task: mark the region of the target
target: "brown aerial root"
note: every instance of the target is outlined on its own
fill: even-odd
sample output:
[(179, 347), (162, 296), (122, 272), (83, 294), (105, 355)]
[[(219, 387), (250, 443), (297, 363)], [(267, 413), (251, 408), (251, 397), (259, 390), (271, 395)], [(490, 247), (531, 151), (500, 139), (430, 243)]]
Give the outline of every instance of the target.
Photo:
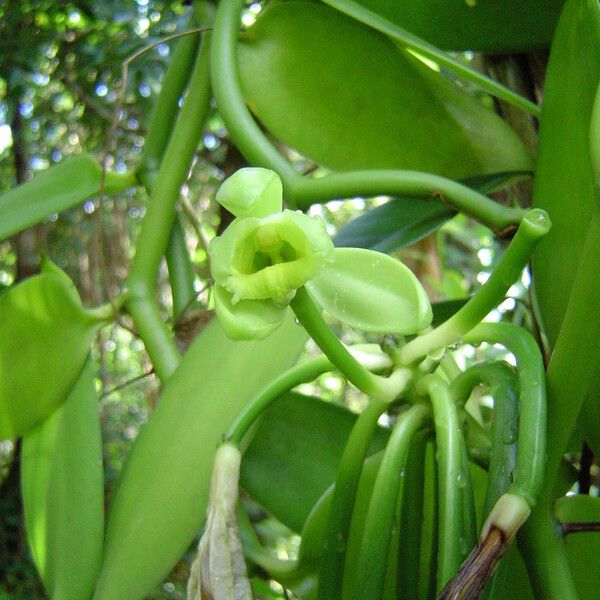
[(457, 573), (445, 586), (439, 595), (437, 600), (477, 600), (480, 596), (488, 579), (492, 575), (499, 560), (506, 552), (510, 545), (505, 534), (498, 527), (492, 526), (487, 535), (469, 555)]

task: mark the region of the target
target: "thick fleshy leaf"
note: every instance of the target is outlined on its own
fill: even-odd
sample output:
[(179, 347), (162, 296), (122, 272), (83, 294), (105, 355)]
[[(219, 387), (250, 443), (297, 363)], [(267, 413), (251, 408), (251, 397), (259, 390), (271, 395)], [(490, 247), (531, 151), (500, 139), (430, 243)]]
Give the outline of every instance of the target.
[[(590, 129), (593, 107), (600, 81), (600, 6), (596, 0), (569, 0), (566, 5), (557, 28), (547, 70), (533, 198), (534, 205), (546, 209), (551, 216), (553, 225), (551, 231), (537, 246), (532, 259), (533, 288), (543, 328), (552, 346), (556, 342), (569, 301), (574, 279), (579, 267), (589, 269), (592, 276), (598, 269), (597, 264), (580, 265), (580, 258), (585, 243), (593, 209), (598, 210), (598, 191), (594, 189), (594, 179), (590, 149)], [(598, 385), (600, 350), (598, 344), (587, 344), (584, 358), (590, 364), (595, 363), (596, 375), (592, 377), (587, 399), (580, 414), (580, 427), (585, 437), (596, 452), (600, 451), (600, 436), (597, 424), (600, 413), (600, 394)], [(582, 319), (589, 331), (600, 327), (595, 297), (586, 302), (589, 310), (587, 317)], [(580, 364), (581, 354), (571, 356), (573, 364)], [(595, 253), (599, 252), (600, 238), (595, 237)], [(573, 372), (567, 364), (564, 373)]]
[(228, 339), (217, 319), (213, 319), (191, 345), (174, 374), (167, 383), (156, 408), (135, 442), (114, 493), (108, 516), (102, 567), (98, 578), (95, 597), (114, 600), (141, 600), (164, 578), (181, 558), (200, 529), (205, 518), (213, 459), (222, 435), (235, 417), (254, 395), (276, 376), (292, 365), (302, 350), (307, 337), (304, 330), (296, 325), (291, 317), (265, 341), (235, 342)]
[(78, 600), (91, 597), (100, 564), (103, 542), (104, 515), (102, 450), (100, 424), (92, 363), (90, 358), (68, 398), (53, 414), (23, 437), (21, 449), (21, 474), (22, 494), (28, 542), (34, 561), (50, 597), (65, 600)]
[[(261, 419), (252, 440), (242, 460), (241, 485), (250, 495), (287, 526), (296, 531), (300, 532), (313, 506), (335, 479), (340, 459), (347, 439), (357, 416), (343, 407), (294, 393), (288, 393), (271, 404)], [(381, 450), (385, 445), (388, 435), (386, 430), (378, 428), (371, 443), (369, 454)], [(276, 473), (276, 483), (273, 477)]]
[(221, 286), (215, 285), (213, 289), (216, 313), (227, 336), (233, 340), (243, 340), (262, 339), (270, 335), (275, 329), (281, 325), (285, 317), (288, 306), (277, 306), (272, 300), (241, 300), (236, 303), (232, 303), (232, 294)]
[(370, 250), (355, 248), (338, 248), (335, 252), (335, 262), (325, 266), (319, 272), (306, 286), (313, 298), (334, 317), (347, 325), (366, 332), (412, 334), (425, 328), (431, 323), (432, 316), (431, 307), (427, 295), (419, 281), (409, 269), (399, 261), (387, 255)]
[(281, 180), (275, 172), (268, 169), (249, 167), (240, 169), (223, 182), (216, 195), (216, 200), (236, 217), (264, 217), (282, 211), (283, 190)]
[(549, 46), (564, 0), (531, 0), (524, 2), (517, 0), (483, 0), (458, 2), (454, 0), (412, 0), (400, 2), (391, 2), (387, 0), (355, 0), (360, 4), (405, 29), (446, 50), (469, 50), (498, 53), (507, 52), (519, 52), (545, 48)]
[[(396, 168), (420, 170), (457, 178), (509, 170), (530, 169), (531, 160), (516, 134), (501, 119), (478, 100), (395, 45), (385, 36), (324, 5), (299, 1), (271, 5), (244, 34), (239, 45), (240, 74), (245, 98), (250, 108), (271, 133), (288, 145), (322, 165), (337, 170), (376, 168)], [(350, 46), (342, 40), (353, 40)]]
[(571, 288), (590, 221), (592, 207), (596, 201), (590, 154), (590, 123), (593, 105), (600, 80), (600, 8), (595, 0), (572, 1), (567, 3), (553, 45), (547, 71), (533, 194), (533, 204), (546, 210), (552, 219), (552, 229), (538, 244), (532, 258), (532, 268), (535, 291), (543, 326), (551, 344), (555, 344), (569, 298)]
[(72, 285), (54, 273), (43, 273), (23, 281), (0, 296), (0, 413), (0, 439), (16, 437), (21, 435), (46, 418), (64, 401), (80, 375), (94, 335), (99, 325), (98, 319), (84, 310)]
[[(0, 197), (0, 240), (5, 238), (47, 218), (53, 213), (64, 211), (99, 193), (101, 186), (102, 170), (99, 163), (92, 155), (83, 153), (66, 159), (62, 162), (35, 176), (32, 180), (12, 189)], [(135, 177), (131, 174), (117, 174), (107, 173), (104, 187), (108, 194), (123, 190), (135, 184)]]
[[(353, 220), (343, 227), (333, 240), (336, 247), (358, 247), (389, 253), (416, 242), (436, 230), (457, 213), (438, 198), (427, 199), (408, 197), (392, 198), (385, 204), (372, 209)], [(485, 193), (498, 188), (515, 178), (525, 175), (525, 171), (515, 173), (501, 173), (464, 180), (464, 184)]]

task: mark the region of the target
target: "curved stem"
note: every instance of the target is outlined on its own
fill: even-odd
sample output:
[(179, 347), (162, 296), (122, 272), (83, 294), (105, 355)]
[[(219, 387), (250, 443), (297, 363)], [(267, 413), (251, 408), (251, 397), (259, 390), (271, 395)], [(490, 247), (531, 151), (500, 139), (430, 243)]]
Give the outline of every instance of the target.
[(318, 376), (332, 369), (333, 365), (327, 356), (322, 355), (306, 361), (290, 369), (273, 380), (254, 399), (248, 403), (242, 412), (238, 415), (225, 434), (225, 438), (237, 446), (241, 444), (242, 439), (252, 424), (271, 402), (287, 391), (302, 383), (314, 380)]
[(383, 591), (391, 538), (403, 468), (414, 434), (429, 422), (431, 415), (431, 410), (428, 405), (420, 403), (412, 406), (399, 416), (387, 445), (374, 485), (364, 527), (362, 543), (358, 558), (354, 580), (354, 592), (351, 598), (361, 598), (365, 600), (381, 600)]
[(488, 93), (537, 117), (541, 114), (540, 108), (532, 102), (493, 80), (478, 72), (419, 37), (405, 30), (381, 16), (369, 10), (354, 0), (322, 0), (327, 4), (349, 16), (391, 37), (402, 45), (443, 66), (463, 79), (472, 83)]
[(461, 442), (462, 435), (457, 408), (451, 396), (449, 387), (439, 376), (427, 375), (417, 383), (417, 393), (430, 396), (434, 417), (437, 452), (439, 491), (439, 522), (437, 587), (440, 591), (458, 570), (463, 560), (461, 539), (463, 530), (463, 514), (461, 484), (463, 473)]
[(367, 450), (379, 418), (387, 408), (387, 403), (375, 398), (359, 416), (350, 434), (343, 453), (335, 483), (319, 572), (318, 600), (341, 600), (342, 583), (349, 530), (358, 485)]
[(457, 341), (474, 327), (494, 308), (501, 302), (509, 288), (520, 276), (523, 269), (526, 265), (536, 244), (550, 230), (550, 220), (546, 212), (536, 208), (527, 213), (521, 222), (515, 236), (488, 280), (464, 306), (448, 320), (432, 331), (411, 341), (398, 352), (402, 364), (408, 365), (427, 355), (431, 351), (447, 346)]
[(419, 573), (421, 567), (420, 560), (422, 544), (422, 532), (426, 447), (432, 432), (424, 430), (416, 434), (412, 443), (406, 464), (404, 480), (402, 484), (399, 532), (399, 543), (396, 570), (396, 597), (408, 600), (417, 600), (419, 596), (419, 586), (415, 584), (415, 575)]
[(371, 170), (342, 173), (334, 173), (315, 179), (304, 178), (295, 182), (290, 194), (299, 208), (308, 208), (311, 204), (337, 199), (351, 198), (356, 196), (397, 195), (404, 194), (429, 198), (433, 196), (441, 196), (443, 201), (459, 211), (469, 215), (500, 232), (518, 224), (527, 212), (522, 209), (506, 207), (495, 202), (483, 194), (461, 183), (436, 175), (421, 172), (385, 169), (387, 170)]
[(353, 356), (326, 324), (319, 310), (305, 288), (301, 287), (297, 291), (290, 305), (299, 321), (322, 351), (326, 354), (331, 361), (345, 376), (354, 385), (370, 397), (393, 401), (407, 385), (411, 375), (409, 371), (404, 369), (399, 369), (389, 378), (382, 378), (371, 373)]
[(210, 96), (208, 70), (208, 37), (205, 33), (196, 59), (185, 101), (166, 150), (149, 200), (146, 214), (143, 221), (129, 275), (127, 307), (149, 354), (157, 374), (163, 383), (169, 378), (179, 363), (180, 355), (171, 333), (161, 317), (158, 302), (155, 296), (155, 287), (161, 260), (166, 249), (176, 212), (176, 205), (181, 186), (184, 182), (210, 105)]
[(236, 47), (240, 24), (240, 15), (244, 4), (244, 0), (228, 0), (219, 3), (214, 25), (213, 40), (211, 55), (211, 74), (213, 91), (220, 113), (235, 144), (248, 161), (253, 164), (274, 170), (278, 173), (286, 190), (301, 177), (266, 137), (252, 117), (244, 102), (238, 68)]
[(518, 439), (516, 467), (509, 491), (524, 497), (530, 507), (533, 507), (542, 487), (546, 458), (546, 393), (543, 360), (536, 342), (529, 332), (514, 325), (506, 323), (482, 323), (463, 338), (465, 343), (477, 344), (483, 342), (503, 344), (516, 357), (519, 388), (519, 400)]

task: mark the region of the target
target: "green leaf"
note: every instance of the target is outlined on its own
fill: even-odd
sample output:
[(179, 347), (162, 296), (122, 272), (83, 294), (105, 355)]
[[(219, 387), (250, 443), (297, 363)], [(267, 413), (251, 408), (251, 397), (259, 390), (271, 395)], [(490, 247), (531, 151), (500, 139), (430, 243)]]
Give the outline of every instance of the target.
[[(257, 501), (287, 526), (300, 532), (310, 512), (317, 501), (335, 479), (339, 462), (347, 439), (357, 416), (341, 406), (290, 392), (272, 403), (261, 418), (251, 442), (243, 457), (241, 471), (241, 486)], [(369, 448), (369, 455), (385, 447), (388, 434), (386, 430), (378, 428)], [(276, 482), (272, 476), (276, 473)]]
[(551, 344), (555, 343), (569, 299), (570, 292), (589, 224), (592, 207), (596, 201), (590, 154), (590, 124), (593, 104), (600, 81), (600, 9), (596, 0), (571, 0), (566, 6), (554, 40), (547, 70), (533, 194), (533, 205), (547, 210), (552, 220), (552, 229), (538, 244), (532, 258), (532, 268), (535, 292), (543, 326)]
[(355, 0), (361, 5), (445, 50), (468, 50), (497, 53), (510, 52), (521, 52), (545, 48), (549, 46), (564, 0), (530, 0), (526, 3), (519, 0), (423, 0), (411, 0), (400, 2), (391, 2), (387, 0)]
[[(338, 247), (358, 247), (389, 253), (416, 242), (436, 230), (457, 213), (436, 197), (428, 200), (410, 197), (399, 197), (366, 212), (343, 227), (334, 239), (334, 244)], [(463, 183), (483, 193), (495, 190), (513, 179), (523, 176), (527, 172), (515, 172), (513, 173), (502, 173), (465, 180)]]
[(240, 169), (224, 181), (216, 195), (216, 200), (236, 217), (264, 217), (282, 211), (283, 190), (281, 180), (275, 172), (268, 169), (248, 167)]
[[(580, 598), (584, 599), (598, 597), (598, 583), (600, 579), (600, 562), (598, 558), (600, 554), (600, 535), (596, 532), (580, 532), (566, 536), (567, 552), (571, 569)], [(600, 498), (583, 495), (558, 498), (555, 505), (555, 513), (560, 522), (600, 522)]]
[[(84, 153), (67, 159), (45, 171), (38, 174), (31, 180), (7, 192), (0, 197), (0, 240), (39, 222), (53, 214), (75, 206), (100, 192), (102, 172), (100, 165), (92, 155)], [(119, 174), (107, 172), (105, 182), (106, 193), (121, 191), (135, 184), (135, 177), (130, 173)]]
[(431, 325), (435, 327), (438, 326), (451, 317), (469, 301), (469, 297), (464, 299), (450, 300), (433, 303), (432, 306), (433, 317)]
[(446, 205), (439, 199), (426, 200), (415, 198), (394, 198), (385, 204), (370, 210), (350, 222), (342, 228), (334, 240), (336, 247), (353, 247), (370, 249), (385, 253), (389, 253), (416, 242), (435, 231), (455, 215), (456, 211)]
[(233, 342), (227, 338), (217, 319), (213, 319), (191, 345), (174, 374), (168, 381), (154, 412), (136, 440), (114, 493), (108, 516), (103, 561), (96, 588), (96, 598), (133, 600), (142, 598), (167, 575), (186, 551), (205, 520), (211, 471), (216, 448), (223, 434), (234, 418), (253, 396), (277, 375), (292, 365), (302, 351), (306, 338), (305, 332), (295, 324), (291, 317), (265, 341)]
[[(500, 118), (474, 98), (412, 56), (396, 47), (387, 37), (321, 4), (293, 1), (271, 5), (245, 33), (239, 46), (240, 75), (245, 98), (250, 108), (271, 133), (296, 150), (328, 168), (339, 170), (378, 168), (395, 168), (419, 170), (457, 178), (509, 170), (529, 169), (532, 161), (517, 136)], [(351, 51), (342, 40), (352, 40)]]
[(15, 286), (0, 296), (0, 388), (0, 438), (13, 438), (23, 434), (50, 415), (65, 399), (80, 375), (94, 335), (99, 325), (98, 319), (87, 313), (82, 306), (72, 285), (53, 273), (43, 273), (30, 278)]
[[(538, 245), (532, 258), (533, 289), (543, 328), (552, 346), (556, 343), (570, 298), (575, 275), (582, 277), (586, 271), (592, 276), (597, 272), (597, 264), (582, 265), (580, 259), (592, 217), (592, 210), (598, 208), (599, 199), (594, 184), (590, 143), (590, 130), (593, 107), (600, 81), (600, 8), (596, 0), (572, 0), (566, 3), (554, 40), (547, 70), (533, 198), (534, 205), (546, 209), (551, 216), (553, 225), (551, 231)], [(587, 345), (584, 357), (589, 364), (595, 364), (596, 375), (592, 377), (587, 399), (581, 411), (579, 424), (585, 438), (597, 453), (600, 449), (600, 438), (597, 425), (600, 412), (600, 394), (596, 383), (600, 374), (600, 348), (597, 344)], [(599, 325), (596, 298), (591, 297), (586, 302), (588, 313), (580, 318), (590, 332)], [(595, 242), (591, 239), (587, 251), (599, 253), (600, 238), (596, 237)], [(581, 354), (570, 357), (574, 364), (580, 362)], [(574, 372), (567, 364), (564, 373)], [(560, 401), (570, 402), (566, 397)]]
[(103, 541), (104, 515), (102, 452), (101, 435), (92, 361), (88, 358), (86, 365), (68, 398), (53, 414), (23, 437), (21, 449), (21, 486), (28, 543), (35, 563), (49, 596), (65, 600), (78, 600), (91, 597), (100, 565)]
[(333, 316), (347, 325), (366, 332), (412, 334), (425, 328), (430, 324), (432, 317), (431, 307), (426, 293), (415, 275), (399, 261), (379, 252), (356, 248), (338, 248), (335, 252), (335, 260), (333, 264), (324, 266), (306, 286), (310, 293), (319, 304)]

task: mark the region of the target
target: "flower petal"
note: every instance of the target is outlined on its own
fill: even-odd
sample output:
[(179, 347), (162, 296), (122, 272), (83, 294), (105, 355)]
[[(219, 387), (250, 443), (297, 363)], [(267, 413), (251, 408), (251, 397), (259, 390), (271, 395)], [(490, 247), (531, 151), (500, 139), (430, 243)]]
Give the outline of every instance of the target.
[(234, 304), (232, 300), (232, 295), (227, 289), (215, 284), (214, 291), (215, 308), (220, 322), (227, 336), (235, 340), (264, 339), (280, 326), (285, 317), (287, 306), (278, 306), (271, 300), (241, 300)]

